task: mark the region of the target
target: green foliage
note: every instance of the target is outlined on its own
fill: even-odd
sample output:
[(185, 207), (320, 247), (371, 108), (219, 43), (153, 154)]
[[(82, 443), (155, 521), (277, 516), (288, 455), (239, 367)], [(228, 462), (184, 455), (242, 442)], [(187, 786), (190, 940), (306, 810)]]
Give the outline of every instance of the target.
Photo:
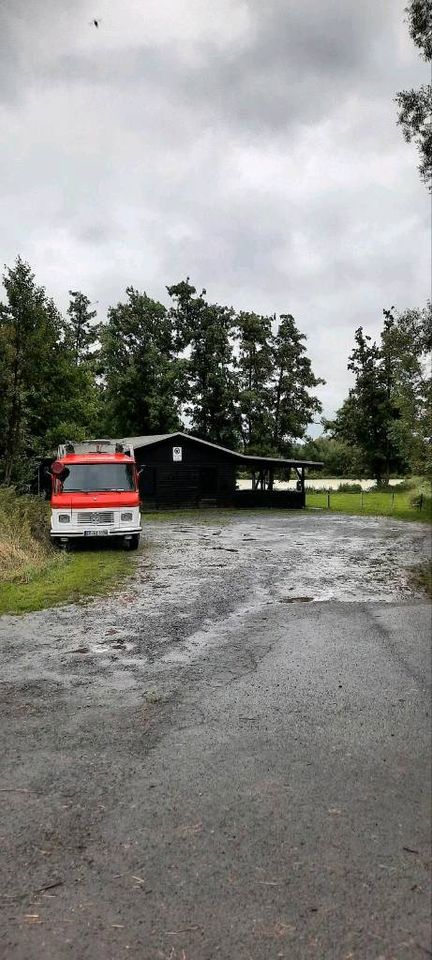
[(12, 487), (0, 487), (0, 615), (6, 613), (22, 613), (40, 609), (58, 603), (69, 602), (107, 592), (132, 569), (131, 556), (120, 550), (88, 550), (78, 549), (76, 553), (65, 554), (52, 547), (49, 540), (49, 505), (39, 498), (30, 496), (18, 496)]
[(387, 377), (393, 403), (398, 414), (390, 425), (391, 437), (401, 456), (409, 465), (412, 472), (431, 476), (432, 471), (430, 437), (432, 421), (431, 417), (432, 411), (431, 403), (432, 397), (429, 355), (430, 351), (431, 307), (430, 302), (424, 310), (407, 310), (402, 314), (384, 310), (384, 323), (381, 339), (381, 352), (384, 364), (388, 371)]
[[(398, 93), (395, 100), (398, 106), (398, 118), (397, 123), (401, 126), (404, 138), (408, 142), (414, 141), (420, 156), (419, 172), (422, 180), (432, 189), (432, 128), (431, 124), (432, 106), (432, 85), (428, 83), (421, 86), (417, 89), (406, 90)], [(432, 9), (430, 0), (411, 0), (406, 10), (408, 17), (409, 30), (411, 38), (420, 51), (420, 55), (427, 62), (432, 61)]]
[(108, 322), (101, 330), (101, 370), (105, 379), (104, 401), (105, 417), (105, 432), (110, 436), (128, 436), (155, 433), (167, 433), (179, 428), (180, 423), (177, 411), (177, 398), (181, 389), (182, 362), (175, 358), (173, 331), (170, 318), (164, 305), (139, 292), (132, 287), (126, 289), (126, 301), (108, 309)]
[(236, 397), (243, 448), (246, 453), (271, 453), (273, 449), (273, 420), (271, 380), (274, 368), (274, 361), (272, 337), (272, 318), (252, 313), (240, 312), (236, 318), (235, 337), (238, 344), (236, 362)]
[(96, 310), (90, 311), (91, 304), (89, 298), (79, 291), (69, 291), (70, 297), (70, 302), (67, 313), (68, 317), (66, 328), (66, 341), (74, 356), (76, 365), (95, 359), (92, 349), (97, 343), (99, 331), (99, 325), (91, 323), (96, 316)]
[(290, 456), (294, 442), (303, 438), (309, 424), (322, 409), (321, 403), (311, 391), (321, 384), (326, 382), (322, 379), (316, 377), (312, 371), (311, 362), (306, 353), (305, 343), (306, 337), (300, 333), (292, 315), (281, 315), (277, 332), (274, 339), (273, 401), (273, 441), (275, 449), (286, 456)]
[(65, 437), (65, 427), (73, 438), (92, 428), (97, 414), (98, 400), (93, 374), (86, 363), (77, 366), (76, 351), (72, 346), (67, 325), (43, 288), (36, 285), (30, 266), (18, 257), (13, 267), (6, 269), (3, 280), (8, 302), (0, 305), (0, 384), (2, 388), (0, 395), (0, 477), (6, 483), (28, 481), (39, 458), (46, 452), (47, 446)]
[(338, 488), (338, 493), (362, 493), (362, 488), (361, 484), (357, 483), (341, 483)]
[(390, 347), (390, 314), (385, 313), (385, 322), (380, 345), (373, 342), (360, 326), (355, 335), (355, 346), (349, 358), (348, 367), (354, 375), (355, 384), (333, 421), (324, 424), (327, 432), (360, 450), (366, 471), (376, 479), (377, 483), (387, 482), (392, 474), (408, 473), (409, 457), (407, 448), (401, 441), (401, 414), (399, 389), (400, 383), (400, 371), (394, 360), (394, 353)]
[[(308, 440), (303, 444), (298, 444), (293, 447), (293, 456), (299, 459), (312, 460), (323, 462), (323, 468), (319, 470), (318, 476), (355, 478), (364, 477), (367, 473), (361, 451), (353, 445), (339, 438), (322, 435), (314, 440)], [(311, 476), (310, 469), (307, 474)]]
[(225, 446), (238, 446), (238, 419), (235, 408), (235, 380), (233, 370), (233, 350), (231, 337), (234, 313), (232, 308), (208, 303), (205, 289), (198, 295), (195, 287), (190, 284), (188, 279), (167, 289), (173, 303), (170, 315), (179, 347), (187, 352), (188, 358), (184, 360), (183, 400), (185, 413), (190, 419), (192, 432), (196, 435)]
[(43, 288), (37, 285), (29, 265), (19, 258), (4, 274), (6, 301), (0, 305), (0, 482), (24, 486), (30, 481), (38, 460), (64, 441), (104, 435), (121, 436), (170, 432), (187, 426), (192, 433), (216, 443), (253, 454), (296, 456), (302, 459), (323, 461), (326, 475), (353, 477), (372, 475), (380, 482), (396, 472), (411, 470), (425, 475), (432, 474), (432, 459), (428, 442), (432, 385), (425, 360), (432, 345), (432, 310), (386, 311), (380, 343), (374, 344), (359, 327), (349, 365), (356, 383), (332, 424), (326, 424), (327, 435), (311, 442), (306, 435), (307, 427), (322, 407), (314, 391), (323, 381), (314, 374), (306, 350), (305, 338), (289, 313), (274, 317), (243, 311), (236, 314), (232, 308), (209, 302), (204, 289), (200, 294), (188, 279), (167, 289), (172, 302), (169, 308), (132, 287), (127, 287), (125, 299), (109, 309), (106, 323), (99, 325), (87, 295), (71, 290), (67, 315), (63, 318)]

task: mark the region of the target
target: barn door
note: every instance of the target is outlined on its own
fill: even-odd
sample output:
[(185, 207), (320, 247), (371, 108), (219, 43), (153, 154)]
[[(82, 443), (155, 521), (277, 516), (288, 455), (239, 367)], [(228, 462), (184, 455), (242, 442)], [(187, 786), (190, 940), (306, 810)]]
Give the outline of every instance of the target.
[(203, 467), (200, 471), (200, 494), (201, 498), (212, 498), (217, 496), (218, 490), (218, 472), (216, 467)]

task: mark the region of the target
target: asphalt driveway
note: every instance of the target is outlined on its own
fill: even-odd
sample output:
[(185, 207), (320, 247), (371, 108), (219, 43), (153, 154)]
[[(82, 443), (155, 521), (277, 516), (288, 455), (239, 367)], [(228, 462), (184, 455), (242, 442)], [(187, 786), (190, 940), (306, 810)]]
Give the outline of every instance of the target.
[(145, 545), (131, 579), (116, 596), (0, 621), (2, 655), (1, 862), (1, 956), (22, 960), (94, 960), (133, 956), (142, 960), (262, 960), (306, 958), (408, 960), (429, 956), (430, 605), (411, 588), (408, 567), (430, 554), (430, 531), (423, 526), (387, 520), (291, 513), (284, 515), (245, 515), (222, 523), (216, 513), (205, 523), (182, 520), (147, 524)]

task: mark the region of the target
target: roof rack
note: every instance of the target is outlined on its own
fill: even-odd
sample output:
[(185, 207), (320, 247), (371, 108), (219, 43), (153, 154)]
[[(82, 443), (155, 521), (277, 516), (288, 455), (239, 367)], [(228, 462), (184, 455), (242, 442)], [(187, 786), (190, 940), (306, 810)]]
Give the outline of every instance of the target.
[(82, 454), (124, 454), (133, 457), (134, 453), (133, 447), (130, 443), (107, 439), (97, 439), (93, 440), (83, 441), (73, 443), (67, 442), (58, 446), (57, 456), (60, 458), (65, 456), (69, 453)]

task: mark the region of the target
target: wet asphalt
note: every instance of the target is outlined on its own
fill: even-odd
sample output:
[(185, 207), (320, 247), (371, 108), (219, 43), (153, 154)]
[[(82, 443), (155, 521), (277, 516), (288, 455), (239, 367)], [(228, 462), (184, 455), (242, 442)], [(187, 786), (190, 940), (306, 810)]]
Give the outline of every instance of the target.
[(132, 956), (141, 960), (295, 960), (299, 958), (405, 960), (430, 956), (430, 605), (412, 588), (408, 568), (431, 553), (430, 532), (425, 526), (380, 519), (291, 513), (283, 515), (210, 516), (205, 523), (184, 520), (146, 524), (145, 543), (131, 578), (113, 597), (0, 620), (2, 741), (0, 794), (1, 880), (0, 954), (14, 960), (98, 960)]

